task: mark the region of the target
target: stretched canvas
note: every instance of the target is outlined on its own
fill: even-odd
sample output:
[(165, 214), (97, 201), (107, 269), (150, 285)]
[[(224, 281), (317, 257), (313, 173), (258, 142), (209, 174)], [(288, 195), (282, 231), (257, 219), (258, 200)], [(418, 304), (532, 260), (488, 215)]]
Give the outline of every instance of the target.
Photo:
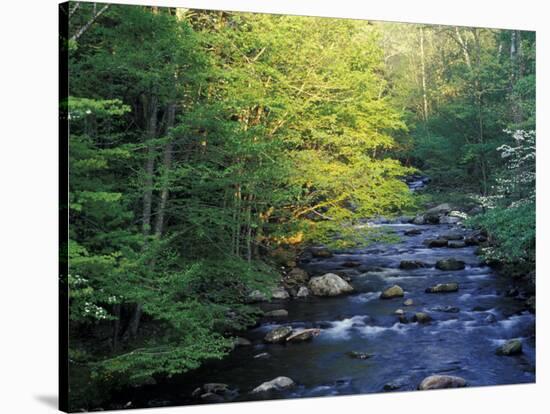
[(73, 412), (397, 392), (535, 382), (535, 31), (284, 15), (71, 1), (60, 5), (60, 223), (60, 284), (60, 409)]

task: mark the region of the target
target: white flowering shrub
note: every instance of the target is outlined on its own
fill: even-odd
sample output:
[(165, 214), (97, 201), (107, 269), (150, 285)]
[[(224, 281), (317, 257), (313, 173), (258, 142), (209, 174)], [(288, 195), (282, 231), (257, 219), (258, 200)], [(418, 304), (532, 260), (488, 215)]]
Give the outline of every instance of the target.
[(525, 261), (534, 263), (535, 258), (536, 222), (535, 206), (536, 188), (536, 155), (535, 144), (536, 136), (535, 131), (527, 131), (521, 130), (511, 131), (505, 131), (511, 138), (511, 142), (497, 148), (505, 162), (504, 168), (493, 187), (493, 195), (486, 197), (478, 197), (478, 201), (489, 211), (485, 214), (471, 219), (470, 224), (484, 228), (488, 231), (493, 242), (491, 246), (483, 248), (483, 255), (488, 259), (506, 263), (515, 263)]

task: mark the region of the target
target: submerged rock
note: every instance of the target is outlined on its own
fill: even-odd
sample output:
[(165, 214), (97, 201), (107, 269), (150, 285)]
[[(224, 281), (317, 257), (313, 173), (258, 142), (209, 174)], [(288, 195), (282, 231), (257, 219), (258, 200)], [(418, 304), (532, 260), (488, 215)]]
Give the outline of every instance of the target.
[(404, 295), (404, 291), (399, 285), (395, 285), (388, 288), (381, 293), (380, 298), (383, 299), (389, 299), (399, 297), (403, 297)]
[(449, 259), (445, 259), (437, 261), (435, 267), (440, 270), (448, 271), (459, 270), (463, 270), (465, 267), (465, 263), (462, 261), (451, 258)]
[(522, 353), (522, 343), (520, 339), (511, 339), (507, 341), (501, 346), (496, 350), (497, 355), (509, 356), (513, 355), (517, 355)]
[(363, 360), (371, 358), (374, 355), (369, 353), (356, 351), (349, 351), (345, 353), (350, 358)]
[(413, 269), (428, 267), (428, 264), (425, 263), (421, 261), (415, 260), (404, 260), (400, 262), (399, 268), (406, 270)]
[(403, 303), (404, 306), (410, 306), (414, 305), (414, 301), (411, 299), (406, 299)]
[(288, 317), (288, 311), (284, 309), (276, 309), (278, 310), (273, 310), (265, 313), (264, 315), (265, 317), (274, 318), (279, 318)]
[(295, 331), (289, 336), (286, 339), (287, 342), (302, 342), (307, 341), (312, 339), (320, 334), (320, 329), (314, 328), (312, 329), (306, 329), (299, 331)]
[(274, 329), (267, 333), (265, 337), (264, 336), (264, 341), (270, 343), (279, 343), (284, 342), (287, 337), (291, 335), (293, 329), (289, 326), (282, 326)]
[(312, 293), (317, 296), (335, 296), (340, 295), (345, 293), (349, 293), (353, 291), (353, 287), (341, 277), (335, 274), (331, 273), (324, 274), (326, 275), (311, 278), (308, 285), (309, 288)]
[(342, 263), (342, 266), (350, 268), (357, 267), (361, 265), (362, 263), (358, 261), (357, 261), (349, 260), (351, 261), (346, 261)]
[(252, 345), (251, 341), (245, 338), (241, 337), (236, 337), (234, 341), (234, 346), (237, 347), (251, 346)]
[(460, 308), (452, 306), (446, 305), (448, 306), (438, 306), (434, 307), (431, 309), (432, 311), (448, 313), (458, 313), (460, 312)]
[(252, 390), (251, 393), (259, 393), (277, 391), (288, 389), (294, 387), (295, 385), (294, 381), (287, 377), (281, 376), (269, 381), (265, 382), (260, 385)]
[(452, 241), (449, 241), (447, 246), (450, 248), (462, 248), (466, 247), (466, 243), (463, 241), (459, 240), (455, 241), (451, 240)]
[(418, 229), (410, 229), (408, 230), (407, 230), (403, 233), (407, 236), (420, 235), (422, 232), (422, 230)]
[(460, 289), (457, 283), (444, 283), (442, 284), (438, 284), (434, 286), (430, 287), (425, 290), (426, 293), (445, 293), (456, 292)]
[(318, 258), (329, 258), (333, 256), (332, 252), (327, 248), (323, 247), (319, 247), (315, 248), (312, 248), (311, 251), (312, 256)]
[(456, 388), (464, 387), (467, 385), (466, 381), (462, 378), (457, 376), (443, 375), (433, 375), (425, 378), (420, 384), (418, 388), (420, 390), (431, 390), (435, 389)]
[(432, 248), (439, 248), (446, 247), (448, 243), (449, 242), (445, 239), (441, 238), (439, 239), (428, 239), (424, 241), (424, 244), (429, 247)]

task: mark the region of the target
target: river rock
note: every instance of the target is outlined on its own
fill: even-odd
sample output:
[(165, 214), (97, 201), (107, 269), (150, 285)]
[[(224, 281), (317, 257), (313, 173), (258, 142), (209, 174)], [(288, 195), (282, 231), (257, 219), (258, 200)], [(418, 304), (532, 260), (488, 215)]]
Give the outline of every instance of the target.
[(456, 292), (460, 289), (457, 283), (441, 283), (443, 284), (438, 284), (434, 286), (430, 287), (425, 290), (426, 293), (445, 293)]
[(439, 219), (439, 223), (442, 224), (456, 224), (460, 222), (461, 220), (461, 218), (453, 216), (441, 216)]
[(436, 306), (430, 309), (433, 311), (448, 313), (458, 313), (460, 312), (460, 308), (448, 305), (446, 306)]
[(477, 232), (465, 237), (464, 242), (468, 245), (478, 245), (487, 241), (487, 239), (486, 235), (481, 232)]
[(309, 276), (307, 272), (301, 268), (295, 267), (289, 273), (284, 276), (283, 281), (287, 288), (306, 284), (309, 279)]
[(288, 317), (288, 311), (284, 309), (277, 309), (265, 313), (264, 316), (270, 318), (283, 318)]
[(447, 203), (443, 203), (427, 210), (426, 213), (433, 214), (445, 214), (449, 213), (452, 209), (452, 207)]
[(445, 239), (441, 238), (437, 239), (428, 239), (424, 241), (424, 244), (429, 247), (432, 248), (439, 248), (446, 247), (448, 243), (449, 242)]
[(286, 338), (287, 343), (288, 342), (302, 342), (307, 341), (312, 339), (320, 334), (320, 329), (313, 328), (315, 329), (306, 329), (299, 331), (293, 331), (291, 335)]
[(281, 376), (269, 381), (265, 382), (260, 385), (252, 390), (251, 393), (262, 393), (267, 392), (278, 391), (288, 389), (294, 387), (295, 385), (294, 381), (287, 377)]
[(426, 223), (426, 221), (423, 215), (418, 215), (413, 219), (412, 223), (418, 225), (422, 225)]
[(270, 251), (269, 255), (273, 262), (279, 266), (292, 268), (296, 266), (296, 252), (292, 250), (284, 248), (280, 246), (275, 249)]
[(402, 316), (406, 313), (402, 310), (404, 309), (398, 309), (394, 311), (394, 314), (398, 316)]
[(467, 385), (466, 381), (462, 378), (457, 376), (443, 375), (433, 375), (425, 378), (420, 384), (418, 388), (420, 390), (431, 390), (435, 389), (456, 388), (464, 387)]
[(411, 269), (415, 269), (427, 267), (429, 265), (421, 261), (415, 260), (404, 260), (400, 262), (399, 268), (407, 270)]
[(356, 351), (349, 351), (345, 354), (349, 357), (355, 359), (365, 360), (370, 358), (374, 355), (369, 353)]
[(298, 290), (296, 294), (296, 297), (299, 298), (304, 298), (308, 297), (310, 293), (308, 288), (304, 286), (301, 286)]
[(335, 296), (340, 295), (345, 293), (349, 293), (353, 291), (353, 287), (341, 277), (335, 274), (331, 273), (324, 274), (326, 275), (311, 278), (308, 285), (309, 290), (316, 296)]
[(413, 317), (413, 322), (417, 322), (421, 324), (425, 324), (431, 322), (432, 320), (431, 316), (424, 312), (417, 312)]
[(320, 258), (329, 258), (333, 256), (333, 255), (328, 248), (324, 247), (319, 247), (315, 248), (312, 248), (311, 251), (313, 257)]
[(431, 224), (439, 224), (441, 215), (438, 213), (434, 213), (426, 212), (424, 215), (424, 219), (426, 223)]
[(362, 263), (358, 261), (349, 260), (342, 263), (342, 266), (350, 268), (357, 267), (359, 267)]
[(451, 241), (458, 241), (463, 239), (464, 238), (462, 234), (458, 232), (450, 232), (440, 236), (440, 238), (442, 238)]
[(489, 313), (485, 319), (485, 323), (486, 322), (490, 324), (495, 323), (497, 319), (495, 315), (491, 313)]
[(404, 307), (405, 306), (410, 306), (414, 305), (414, 301), (412, 299), (408, 299), (403, 302)]
[(252, 345), (251, 341), (245, 338), (241, 337), (236, 337), (234, 340), (234, 346), (237, 347), (251, 346)]
[(460, 240), (452, 240), (448, 242), (447, 246), (450, 248), (462, 248), (466, 247), (466, 243), (464, 241)]
[(399, 323), (406, 324), (410, 323), (409, 322), (409, 320), (406, 315), (399, 315), (398, 318)]
[(200, 400), (207, 403), (218, 403), (228, 401), (234, 399), (237, 395), (237, 390), (231, 390), (227, 384), (219, 383), (206, 383), (194, 390), (192, 394), (192, 397)]
[(284, 342), (287, 337), (291, 335), (293, 329), (289, 326), (282, 326), (274, 329), (267, 333), (265, 337), (264, 336), (264, 341), (270, 343), (279, 343)]
[(520, 339), (511, 339), (507, 341), (501, 346), (496, 351), (497, 355), (502, 355), (506, 356), (517, 355), (522, 353), (522, 343)]
[(437, 261), (435, 267), (440, 270), (448, 271), (461, 270), (465, 268), (465, 263), (462, 261), (451, 258), (449, 259), (445, 259)]
[(388, 288), (381, 293), (380, 298), (383, 299), (390, 299), (404, 296), (404, 292), (402, 288), (398, 285), (395, 285)]
[(408, 236), (420, 235), (423, 232), (419, 229), (409, 229), (404, 232), (405, 235)]
[(288, 292), (282, 287), (277, 287), (272, 289), (272, 299), (276, 299), (281, 300), (288, 299), (290, 296)]
[(270, 356), (270, 354), (266, 352), (262, 352), (262, 353), (257, 354), (252, 357), (256, 359), (262, 359), (271, 357)]
[(259, 290), (255, 290), (251, 292), (250, 292), (248, 296), (248, 301), (251, 302), (261, 302), (268, 301), (268, 299), (267, 295)]

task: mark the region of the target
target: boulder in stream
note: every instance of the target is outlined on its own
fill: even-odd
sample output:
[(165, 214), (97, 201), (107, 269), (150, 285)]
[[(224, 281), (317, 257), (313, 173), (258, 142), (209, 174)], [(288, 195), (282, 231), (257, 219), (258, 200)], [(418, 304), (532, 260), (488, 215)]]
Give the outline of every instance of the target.
[(450, 240), (447, 245), (447, 247), (452, 248), (462, 248), (466, 247), (466, 243), (464, 241), (460, 240)]
[(393, 285), (382, 292), (380, 296), (380, 299), (390, 299), (404, 296), (404, 290), (398, 285)]
[(467, 385), (466, 381), (462, 378), (457, 376), (443, 375), (432, 375), (425, 378), (420, 384), (418, 388), (420, 390), (427, 390), (440, 389), (465, 387)]
[(417, 312), (413, 317), (413, 322), (417, 322), (421, 324), (425, 324), (431, 322), (432, 320), (431, 316), (424, 312)]
[(521, 354), (522, 352), (522, 343), (520, 339), (511, 339), (507, 341), (501, 346), (496, 350), (497, 355), (509, 356)]
[(447, 240), (442, 238), (437, 238), (439, 239), (428, 239), (424, 241), (424, 243), (427, 247), (432, 248), (438, 248), (447, 247), (448, 242)]
[(465, 269), (465, 264), (463, 261), (452, 258), (448, 259), (444, 259), (437, 261), (435, 267), (440, 270), (447, 271), (461, 270)]
[(349, 283), (339, 276), (333, 273), (324, 274), (326, 275), (311, 278), (308, 285), (309, 290), (316, 296), (335, 296), (343, 294), (353, 292), (353, 287)]
[(293, 380), (287, 377), (280, 376), (272, 380), (265, 382), (260, 385), (252, 390), (251, 393), (262, 393), (275, 391), (279, 391), (291, 388), (295, 386), (295, 384)]
[(289, 326), (280, 326), (268, 332), (264, 338), (264, 341), (268, 343), (279, 343), (284, 342), (287, 337), (291, 335), (293, 329)]
[(419, 235), (423, 232), (421, 231), (423, 230), (414, 228), (412, 229), (406, 230), (404, 233), (404, 235), (409, 236)]
[(456, 292), (460, 289), (457, 283), (440, 283), (426, 289), (425, 292), (428, 293), (445, 293)]
[(320, 334), (320, 329), (314, 328), (310, 329), (306, 329), (297, 331), (293, 331), (291, 335), (286, 338), (287, 343), (288, 342), (302, 342), (307, 341), (312, 339)]
[(409, 299), (411, 298), (407, 299), (403, 302), (404, 307), (405, 306), (413, 306), (414, 304), (414, 303), (413, 299)]
[(400, 263), (399, 268), (402, 269), (407, 270), (428, 267), (429, 265), (421, 261), (415, 260), (402, 260)]
[(277, 287), (273, 289), (272, 290), (272, 299), (276, 299), (281, 300), (288, 299), (290, 296), (288, 292), (282, 287)]
[(426, 213), (433, 214), (445, 214), (449, 213), (452, 209), (452, 207), (447, 203), (443, 203), (427, 210)]
[(245, 338), (241, 337), (236, 337), (234, 340), (234, 347), (241, 347), (250, 346), (252, 345), (251, 341)]

